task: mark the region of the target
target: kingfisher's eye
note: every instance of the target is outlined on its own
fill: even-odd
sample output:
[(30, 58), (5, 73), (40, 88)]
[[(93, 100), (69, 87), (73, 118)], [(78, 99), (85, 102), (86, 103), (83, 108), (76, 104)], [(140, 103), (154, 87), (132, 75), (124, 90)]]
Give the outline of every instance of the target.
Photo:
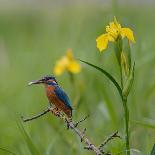
[(48, 80), (47, 83), (52, 84), (57, 84), (57, 82), (53, 80)]

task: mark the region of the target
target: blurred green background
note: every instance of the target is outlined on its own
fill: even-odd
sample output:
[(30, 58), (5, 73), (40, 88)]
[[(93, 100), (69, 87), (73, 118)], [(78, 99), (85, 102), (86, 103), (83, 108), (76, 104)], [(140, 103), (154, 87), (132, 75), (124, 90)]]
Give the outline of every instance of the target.
[[(136, 72), (134, 84), (130, 95), (128, 104), (130, 109), (130, 121), (131, 147), (134, 149), (133, 154), (138, 154), (149, 155), (155, 141), (155, 106), (154, 102), (155, 96), (155, 51), (155, 30), (155, 5), (153, 2), (147, 3), (140, 0), (135, 2), (127, 1), (85, 1), (26, 1), (7, 1), (1, 0), (0, 3), (0, 149), (0, 155), (5, 155), (10, 154), (3, 150), (7, 149), (18, 155), (28, 155), (33, 154), (49, 155), (53, 154), (58, 155), (64, 154), (73, 155), (88, 155), (92, 153), (84, 149), (78, 137), (70, 131), (66, 130), (66, 126), (61, 121), (50, 114), (31, 122), (22, 124), (30, 138), (28, 140), (23, 133), (24, 131), (21, 127), (20, 120), (20, 116), (31, 116), (43, 110), (47, 107), (48, 103), (43, 86), (26, 87), (28, 82), (39, 78), (45, 75), (52, 74), (55, 62), (62, 56), (63, 56), (68, 48), (72, 48), (76, 57), (98, 65), (106, 69), (119, 80), (119, 73), (116, 59), (113, 50), (112, 43), (105, 53), (99, 53), (96, 47), (95, 38), (103, 33), (106, 25), (113, 20), (114, 14), (120, 23), (125, 27), (130, 27), (134, 32), (137, 43), (132, 45), (132, 52), (133, 58), (136, 62)], [(87, 135), (94, 143), (98, 145), (111, 133), (118, 130), (124, 139), (123, 111), (121, 101), (118, 93), (111, 82), (102, 74), (83, 64), (82, 64), (82, 72), (75, 76), (76, 89), (71, 82), (68, 74), (66, 73), (57, 78), (60, 84), (68, 94), (74, 104), (76, 99), (78, 101), (76, 106), (74, 105), (73, 119), (78, 120), (89, 113), (91, 117), (84, 122), (79, 128), (87, 127)], [(116, 139), (108, 145), (105, 149), (111, 151), (116, 154), (124, 150), (124, 141)]]

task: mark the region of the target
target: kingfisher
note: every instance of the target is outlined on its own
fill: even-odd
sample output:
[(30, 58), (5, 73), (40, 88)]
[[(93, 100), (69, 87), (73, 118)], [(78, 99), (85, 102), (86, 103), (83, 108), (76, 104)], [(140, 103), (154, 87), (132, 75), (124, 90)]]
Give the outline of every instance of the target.
[(36, 80), (29, 83), (28, 85), (37, 84), (44, 84), (45, 88), (46, 95), (50, 104), (50, 106), (54, 105), (54, 110), (56, 113), (60, 113), (62, 112), (67, 115), (68, 118), (71, 118), (72, 116), (72, 109), (71, 102), (68, 96), (63, 89), (59, 86), (57, 81), (55, 77), (51, 76), (45, 76), (39, 80)]

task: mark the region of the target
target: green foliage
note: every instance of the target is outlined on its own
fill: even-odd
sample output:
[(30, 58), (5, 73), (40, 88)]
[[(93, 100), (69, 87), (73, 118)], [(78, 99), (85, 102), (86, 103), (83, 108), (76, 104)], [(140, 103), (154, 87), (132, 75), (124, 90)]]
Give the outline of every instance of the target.
[(19, 129), (23, 136), (23, 138), (25, 141), (28, 147), (30, 152), (31, 152), (32, 155), (41, 155), (41, 153), (39, 153), (39, 152), (35, 145), (32, 141), (30, 137), (25, 130), (21, 122), (19, 120), (17, 123)]
[(155, 155), (155, 145), (154, 145), (150, 155)]
[(9, 151), (9, 150), (4, 148), (0, 148), (1, 151), (9, 154), (16, 155), (16, 154), (11, 151)]
[[(84, 60), (88, 60), (111, 73), (117, 82), (118, 80), (119, 67), (111, 65), (116, 62), (115, 55), (111, 47), (104, 53), (99, 53), (95, 46), (96, 46), (95, 40), (98, 35), (102, 34), (105, 26), (113, 17), (112, 8), (97, 4), (92, 7), (88, 4), (79, 6), (74, 4), (70, 6), (66, 4), (62, 6), (49, 6), (45, 9), (27, 9), (26, 7), (19, 9), (8, 10), (2, 9), (0, 13), (0, 147), (20, 155), (29, 155), (32, 151), (27, 144), (32, 142), (37, 151), (41, 154), (49, 155), (50, 154), (61, 155), (65, 154), (70, 155), (82, 155), (91, 154), (89, 151), (83, 150), (83, 146), (78, 138), (70, 131), (68, 131), (61, 121), (49, 114), (30, 123), (22, 124), (30, 139), (26, 143), (26, 138), (22, 136), (20, 131), (17, 127), (16, 119), (13, 115), (22, 116), (30, 116), (45, 109), (48, 105), (43, 86), (27, 87), (27, 83), (32, 80), (39, 78), (47, 74), (52, 74), (52, 69), (57, 59), (61, 57), (65, 53), (67, 48), (72, 48), (76, 57)], [(134, 7), (119, 6), (116, 11), (118, 15), (117, 18), (124, 26), (129, 25), (134, 30), (136, 37), (136, 44), (131, 49), (136, 62), (134, 85), (129, 96), (128, 105), (130, 110), (131, 122), (130, 131), (131, 139), (131, 148), (139, 150), (145, 155), (149, 154), (155, 141), (154, 137), (155, 133), (154, 128), (155, 125), (154, 120), (155, 107), (154, 103), (155, 91), (155, 80), (154, 82), (155, 72), (154, 68), (155, 62), (154, 44), (155, 36), (155, 31), (153, 31), (155, 26), (154, 15), (155, 13), (154, 8), (137, 6)], [(79, 75), (75, 76), (75, 80), (78, 90), (81, 95), (77, 106), (73, 112), (73, 119), (78, 120), (83, 116), (90, 114), (90, 118), (85, 121), (80, 127), (86, 127), (88, 137), (96, 144), (100, 144), (106, 136), (117, 130), (124, 136), (123, 123), (123, 113), (120, 99), (109, 79), (105, 78), (100, 79), (101, 75), (88, 67), (83, 66), (82, 71)], [(62, 76), (57, 78), (60, 84), (65, 90), (73, 102), (75, 99), (73, 87), (70, 81), (67, 73)], [(106, 150), (110, 150), (116, 154), (123, 151), (124, 146), (124, 142), (120, 140), (116, 140), (106, 147)], [(5, 155), (9, 154), (0, 149), (0, 154)], [(132, 122), (132, 120), (138, 121), (138, 123)]]

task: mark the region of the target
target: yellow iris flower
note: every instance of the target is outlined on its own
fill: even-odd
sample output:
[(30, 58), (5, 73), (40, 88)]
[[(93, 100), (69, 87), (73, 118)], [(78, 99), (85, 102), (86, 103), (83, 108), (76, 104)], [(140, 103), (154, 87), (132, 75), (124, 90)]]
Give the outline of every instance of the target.
[(57, 76), (61, 75), (64, 71), (67, 71), (74, 74), (79, 73), (81, 71), (81, 67), (80, 65), (75, 59), (73, 55), (73, 53), (71, 49), (68, 49), (65, 56), (64, 55), (61, 59), (57, 61), (55, 66), (54, 69), (54, 74)]
[(101, 35), (96, 39), (97, 45), (97, 47), (99, 50), (101, 52), (107, 48), (108, 44), (108, 42), (112, 42), (117, 41), (117, 40), (119, 36), (123, 39), (125, 37), (131, 42), (135, 42), (134, 35), (133, 36), (133, 31), (129, 28), (122, 28), (120, 24), (118, 22), (116, 18), (114, 16), (114, 22), (112, 22), (107, 26), (106, 27), (106, 33), (105, 33)]

